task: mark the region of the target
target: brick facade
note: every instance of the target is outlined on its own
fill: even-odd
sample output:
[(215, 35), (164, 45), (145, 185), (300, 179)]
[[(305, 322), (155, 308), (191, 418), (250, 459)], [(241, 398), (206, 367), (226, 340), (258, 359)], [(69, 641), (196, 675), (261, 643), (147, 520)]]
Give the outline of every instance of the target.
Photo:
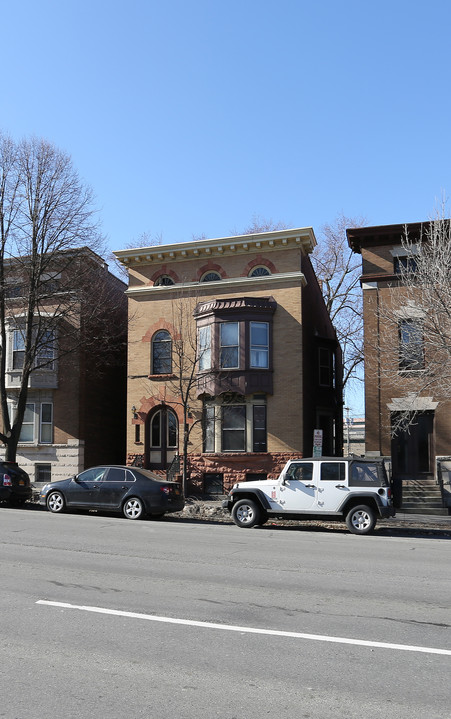
[[(42, 469), (52, 481), (66, 478), (96, 464), (123, 463), (125, 458), (125, 430), (126, 352), (125, 348), (127, 311), (124, 283), (109, 272), (104, 260), (86, 248), (85, 263), (92, 263), (96, 286), (95, 291), (103, 297), (102, 309), (109, 319), (106, 323), (94, 325), (83, 312), (83, 303), (75, 305), (70, 320), (78, 330), (70, 338), (75, 348), (66, 355), (64, 330), (57, 336), (55, 371), (38, 371), (32, 374), (26, 402), (33, 408), (33, 437), (28, 441), (19, 441), (16, 460), (29, 474), (32, 481), (38, 482)], [(52, 406), (52, 442), (40, 440), (40, 409), (43, 403)], [(7, 365), (7, 380), (8, 398), (13, 404), (17, 395), (18, 380), (11, 371), (11, 354), (8, 350)], [(61, 285), (67, 292), (70, 287), (70, 276), (61, 278)], [(48, 309), (50, 313), (52, 299), (50, 298)]]
[[(214, 397), (200, 390), (191, 400), (187, 422), (191, 427), (188, 464), (189, 483), (188, 492), (202, 491), (205, 474), (215, 473), (223, 476), (224, 490), (248, 474), (263, 472), (269, 476), (276, 476), (288, 458), (312, 455), (313, 432), (321, 421), (335, 433), (335, 446), (331, 450), (339, 455), (342, 446), (341, 355), (308, 255), (315, 243), (313, 231), (308, 228), (171, 245), (120, 251), (115, 254), (129, 269), (128, 411), (127, 457), (129, 463), (137, 461), (148, 467), (164, 471), (156, 449), (152, 416), (161, 409), (177, 419), (179, 432), (177, 451), (182, 454), (181, 440), (183, 423), (183, 411), (177, 391), (177, 373), (158, 375), (153, 372), (151, 362), (153, 338), (158, 330), (166, 330), (172, 339), (196, 337), (195, 309), (203, 304), (212, 308), (211, 331), (216, 333), (212, 347), (217, 353), (218, 325), (229, 319), (240, 326), (240, 366), (243, 372), (237, 369), (222, 373), (224, 385), (240, 387), (233, 401), (246, 409), (244, 452), (221, 451), (222, 429), (214, 421), (215, 451), (205, 451), (201, 419), (205, 400), (215, 404), (215, 417), (219, 419), (224, 398), (219, 390)], [(249, 324), (266, 304), (274, 303), (275, 311), (265, 319), (270, 328), (270, 362), (266, 369), (249, 368)], [(328, 387), (320, 387), (318, 379), (318, 348), (321, 344), (335, 356), (336, 372)], [(248, 451), (257, 430), (252, 424), (255, 405), (266, 407), (266, 451)], [(258, 390), (260, 378), (269, 371), (271, 375), (270, 390)], [(201, 282), (206, 272), (217, 272), (217, 281)], [(161, 275), (169, 276), (175, 284), (158, 285)], [(252, 277), (252, 269), (266, 268), (268, 274)], [(180, 322), (175, 311), (180, 306), (184, 306), (184, 320)], [(212, 386), (218, 387), (219, 372)]]
[[(401, 479), (421, 479), (434, 474), (436, 457), (449, 455), (451, 436), (451, 400), (438, 402), (432, 385), (428, 388), (427, 395), (423, 397), (424, 409), (421, 413), (430, 426), (424, 439), (404, 438), (405, 442), (428, 442), (429, 470), (412, 464), (408, 473), (396, 469), (396, 453), (399, 448), (398, 439), (391, 437), (392, 412), (397, 402), (416, 390), (416, 373), (399, 371), (398, 328), (386, 323), (380, 308), (394, 308), (398, 311), (407, 306), (406, 293), (399, 276), (395, 271), (394, 258), (401, 249), (406, 225), (390, 225), (347, 230), (348, 240), (352, 248), (362, 256), (362, 276), (365, 350), (365, 388), (366, 452), (393, 458), (395, 478), (398, 473)], [(422, 223), (407, 224), (410, 242), (422, 242)], [(414, 426), (410, 433), (420, 431)]]

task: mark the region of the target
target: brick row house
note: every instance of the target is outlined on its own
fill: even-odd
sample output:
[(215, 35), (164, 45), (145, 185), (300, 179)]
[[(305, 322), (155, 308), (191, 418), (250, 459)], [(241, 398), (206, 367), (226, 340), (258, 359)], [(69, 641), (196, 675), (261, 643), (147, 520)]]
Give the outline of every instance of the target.
[[(410, 247), (415, 248), (416, 244), (423, 241), (425, 223), (411, 223), (407, 225), (393, 225), (347, 229), (347, 237), (351, 248), (362, 257), (363, 312), (365, 343), (365, 387), (366, 453), (390, 458), (397, 504), (407, 508), (414, 488), (418, 498), (431, 496), (431, 506), (441, 506), (442, 499), (438, 485), (437, 458), (449, 456), (451, 449), (451, 400), (438, 401), (433, 383), (412, 402), (412, 397), (417, 392), (419, 377), (428, 361), (421, 330), (421, 312), (412, 299), (407, 299), (403, 286), (403, 269), (415, 267), (415, 257), (403, 241), (407, 228)], [(416, 417), (410, 427), (394, 431), (397, 413), (411, 409)], [(397, 326), (383, 317), (386, 307), (397, 319)]]
[[(189, 425), (188, 464), (188, 492), (221, 494), (238, 480), (276, 476), (288, 458), (312, 455), (314, 429), (322, 430), (324, 455), (339, 455), (342, 451), (342, 369), (340, 349), (309, 256), (317, 242), (311, 227), (118, 251), (114, 253), (129, 271), (128, 303), (129, 313), (127, 408), (129, 415), (127, 439), (127, 460), (164, 473), (181, 453), (185, 425)], [(194, 373), (195, 382), (188, 403), (181, 403), (177, 388), (181, 374)], [(180, 347), (189, 360), (181, 370)]]
[[(89, 287), (71, 293), (71, 269), (75, 264), (67, 259), (67, 253), (56, 256), (46, 275), (41, 278), (48, 299), (41, 300), (40, 315), (50, 319), (59, 311), (62, 322), (50, 324), (46, 344), (37, 359), (43, 366), (31, 372), (28, 387), (27, 403), (17, 451), (17, 461), (29, 474), (32, 481), (38, 484), (69, 477), (97, 463), (123, 463), (125, 452), (125, 432), (126, 336), (127, 307), (124, 293), (126, 285), (109, 271), (103, 259), (88, 248), (76, 250), (89, 278)], [(27, 284), (20, 279), (27, 262), (11, 260), (6, 265), (5, 295), (9, 314), (6, 321), (5, 379), (9, 416), (14, 416), (21, 380), (24, 357), (23, 310), (26, 303)], [(101, 313), (94, 318), (92, 311), (93, 293), (101, 300)], [(0, 452), (1, 458), (5, 456), (4, 448)]]

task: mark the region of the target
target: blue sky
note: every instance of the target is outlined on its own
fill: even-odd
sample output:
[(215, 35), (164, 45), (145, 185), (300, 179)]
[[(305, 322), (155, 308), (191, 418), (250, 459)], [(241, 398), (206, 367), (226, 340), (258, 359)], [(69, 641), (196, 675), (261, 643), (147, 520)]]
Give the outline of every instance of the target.
[(451, 141), (450, 44), (451, 3), (440, 0), (415, 3), (405, 0), (305, 2), (301, 0), (154, 1), (44, 0), (20, 1), (2, 6), (2, 78), (0, 98), (0, 127), (16, 139), (37, 134), (69, 153), (82, 178), (93, 188), (110, 248), (119, 250), (147, 233), (167, 243), (191, 240), (193, 236), (222, 237), (241, 231), (257, 216), (293, 226), (312, 226), (318, 235), (322, 225), (342, 213), (349, 217), (364, 216), (370, 225), (427, 219), (444, 191), (451, 191)]

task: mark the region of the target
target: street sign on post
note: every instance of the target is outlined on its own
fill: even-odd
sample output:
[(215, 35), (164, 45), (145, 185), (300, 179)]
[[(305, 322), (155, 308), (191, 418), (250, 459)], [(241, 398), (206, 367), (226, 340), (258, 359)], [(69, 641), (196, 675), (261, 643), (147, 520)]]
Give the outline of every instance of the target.
[(323, 433), (323, 430), (319, 429), (315, 429), (313, 435), (313, 456), (318, 457), (322, 456)]

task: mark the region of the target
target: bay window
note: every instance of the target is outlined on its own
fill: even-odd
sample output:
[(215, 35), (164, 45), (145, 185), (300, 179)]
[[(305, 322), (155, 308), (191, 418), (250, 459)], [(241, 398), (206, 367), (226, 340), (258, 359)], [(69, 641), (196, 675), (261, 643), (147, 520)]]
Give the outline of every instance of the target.
[(239, 368), (239, 322), (222, 322), (220, 325), (220, 367), (226, 369)]
[(222, 451), (246, 451), (246, 405), (227, 405), (222, 407)]
[(211, 325), (207, 325), (199, 328), (198, 343), (198, 351), (199, 371), (207, 370), (211, 368)]
[(253, 368), (260, 368), (267, 369), (269, 366), (269, 324), (266, 322), (250, 322), (250, 366)]
[(236, 401), (231, 402), (222, 398), (210, 399), (205, 401), (203, 411), (203, 452), (207, 453), (246, 452), (267, 452), (267, 410), (265, 401), (261, 399), (256, 400), (251, 397), (246, 398), (237, 396)]

